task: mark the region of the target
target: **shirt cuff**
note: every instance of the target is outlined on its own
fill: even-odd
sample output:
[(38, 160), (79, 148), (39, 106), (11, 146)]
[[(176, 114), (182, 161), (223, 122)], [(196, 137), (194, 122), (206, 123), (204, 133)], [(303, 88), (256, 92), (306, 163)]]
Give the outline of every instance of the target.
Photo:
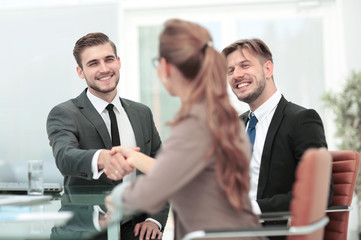
[(93, 206), (93, 224), (96, 230), (99, 232), (101, 231), (101, 228), (99, 224), (99, 208), (98, 208), (95, 206)]
[(92, 178), (95, 179), (99, 179), (99, 177), (103, 174), (103, 170), (99, 171), (98, 170), (98, 160), (100, 152), (104, 149), (100, 149), (98, 150), (97, 150), (93, 156), (92, 161), (92, 165), (91, 167), (93, 175)]
[(145, 221), (151, 221), (155, 223), (155, 225), (156, 223), (159, 228), (159, 230), (162, 230), (162, 226), (161, 223), (156, 220), (152, 218), (146, 218)]
[(256, 200), (251, 200), (252, 209), (254, 214), (259, 215), (262, 213), (260, 208)]

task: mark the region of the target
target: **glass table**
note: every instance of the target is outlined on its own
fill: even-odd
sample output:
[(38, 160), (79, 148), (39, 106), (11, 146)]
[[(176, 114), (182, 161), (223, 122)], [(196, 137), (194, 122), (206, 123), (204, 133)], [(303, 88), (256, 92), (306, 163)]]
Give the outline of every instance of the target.
[[(79, 186), (77, 187), (64, 187), (64, 191), (60, 194), (52, 195), (50, 200), (26, 204), (0, 206), (0, 239), (101, 239), (118, 239), (120, 222), (120, 213), (107, 214), (107, 210), (104, 203), (104, 197), (111, 192), (112, 186)], [(123, 222), (130, 218), (123, 218)]]

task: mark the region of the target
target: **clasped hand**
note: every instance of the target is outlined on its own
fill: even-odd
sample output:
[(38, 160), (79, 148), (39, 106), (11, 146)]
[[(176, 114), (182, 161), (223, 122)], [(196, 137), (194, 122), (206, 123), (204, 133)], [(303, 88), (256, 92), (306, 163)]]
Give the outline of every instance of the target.
[(131, 155), (131, 152), (136, 152), (140, 150), (137, 146), (137, 148), (133, 148), (121, 146), (117, 147), (114, 147), (110, 150), (104, 150), (100, 153), (99, 158), (100, 158), (102, 163), (103, 163), (103, 170), (107, 177), (112, 180), (120, 180), (126, 175), (132, 172), (134, 172), (134, 168), (135, 166), (129, 161), (127, 161), (128, 159), (125, 153), (127, 153)]

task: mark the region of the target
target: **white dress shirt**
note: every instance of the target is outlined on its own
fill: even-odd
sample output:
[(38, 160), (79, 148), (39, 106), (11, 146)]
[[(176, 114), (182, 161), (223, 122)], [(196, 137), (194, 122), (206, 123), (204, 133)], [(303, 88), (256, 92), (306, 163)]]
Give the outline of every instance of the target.
[[(127, 114), (121, 104), (120, 99), (118, 93), (111, 103), (114, 105), (113, 109), (116, 116), (119, 132), (119, 136), (121, 144), (122, 145), (130, 147), (136, 147), (136, 141), (134, 132)], [(93, 95), (88, 89), (87, 96), (92, 104), (103, 119), (104, 121), (110, 136), (111, 136), (111, 122), (108, 111), (106, 108), (109, 103)], [(97, 166), (99, 154), (103, 149), (98, 149), (93, 156), (92, 161), (92, 165), (93, 179), (99, 179), (104, 170), (98, 171), (98, 166)], [(133, 172), (123, 177), (123, 183), (128, 184), (135, 180), (136, 176), (136, 171)], [(156, 219), (148, 218), (144, 221), (151, 221), (157, 224), (160, 230), (162, 226)]]
[[(124, 109), (121, 104), (118, 93), (111, 103), (115, 106), (113, 109), (117, 119), (117, 123), (119, 127), (119, 133), (120, 141), (122, 145), (132, 147), (136, 147), (136, 142), (134, 132), (128, 117)], [(111, 123), (108, 111), (107, 112), (106, 108), (109, 103), (99, 98), (94, 95), (88, 90), (87, 92), (87, 96), (92, 104), (103, 119), (104, 121), (110, 136), (111, 136)], [(99, 149), (94, 155), (92, 161), (92, 165), (93, 179), (97, 179), (103, 174), (103, 170), (99, 171), (97, 165), (98, 159), (100, 152), (104, 149)], [(123, 177), (123, 182), (129, 182), (133, 181), (136, 177), (135, 171)]]
[[(255, 214), (261, 214), (260, 208), (257, 202), (256, 203), (257, 196), (258, 182), (260, 170), (261, 161), (265, 140), (269, 127), (277, 106), (282, 96), (280, 92), (276, 91), (267, 101), (253, 112), (258, 120), (258, 121), (255, 127), (256, 129), (256, 133), (250, 165), (250, 186), (249, 197), (251, 201), (253, 210)], [(248, 121), (246, 128), (247, 130), (249, 122)]]

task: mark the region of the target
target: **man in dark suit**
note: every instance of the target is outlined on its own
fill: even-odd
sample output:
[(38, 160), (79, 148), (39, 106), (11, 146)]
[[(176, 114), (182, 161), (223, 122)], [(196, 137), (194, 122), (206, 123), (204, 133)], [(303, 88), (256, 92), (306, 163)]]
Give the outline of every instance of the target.
[[(305, 108), (287, 101), (276, 88), (273, 77), (273, 62), (272, 55), (267, 45), (261, 39), (247, 39), (237, 41), (226, 47), (222, 52), (226, 57), (228, 70), (228, 81), (235, 95), (242, 101), (249, 105), (250, 110), (240, 116), (248, 129), (251, 117), (256, 121), (255, 130), (255, 137), (250, 167), (251, 182), (249, 195), (251, 200), (254, 212), (258, 214), (265, 212), (280, 211), (287, 211), (292, 197), (292, 188), (295, 178), (295, 171), (303, 153), (309, 148), (327, 147), (322, 120), (315, 110)], [(330, 186), (329, 204), (331, 204), (333, 193), (333, 187), (332, 182)]]
[[(160, 147), (161, 141), (153, 120), (152, 114), (149, 108), (142, 104), (119, 97), (117, 90), (117, 85), (119, 81), (119, 72), (121, 63), (117, 53), (115, 44), (103, 33), (89, 33), (78, 40), (75, 45), (73, 53), (78, 65), (77, 72), (80, 78), (85, 79), (88, 87), (77, 97), (55, 106), (50, 112), (47, 121), (47, 131), (57, 166), (64, 177), (64, 186), (93, 185), (110, 185), (114, 186), (120, 182), (131, 182), (139, 172), (134, 170), (124, 159), (113, 160), (109, 150), (115, 145), (123, 144), (129, 146), (139, 147), (141, 152), (153, 157)], [(133, 231), (140, 237), (151, 235), (161, 237), (168, 215), (169, 204), (161, 212), (153, 216), (144, 215), (122, 225), (122, 239), (135, 239)], [(115, 113), (112, 119), (111, 112)]]

